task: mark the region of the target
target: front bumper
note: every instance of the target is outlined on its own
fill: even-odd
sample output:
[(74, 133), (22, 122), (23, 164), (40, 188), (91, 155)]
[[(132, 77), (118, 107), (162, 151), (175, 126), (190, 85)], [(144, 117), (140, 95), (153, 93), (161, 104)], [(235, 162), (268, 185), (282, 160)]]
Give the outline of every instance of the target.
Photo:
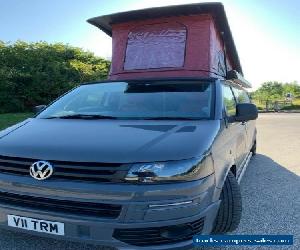
[[(192, 240), (185, 240), (181, 242), (173, 242), (166, 244), (147, 244), (143, 246), (131, 244), (116, 239), (115, 234), (115, 230), (130, 229), (136, 229), (159, 228), (176, 225), (191, 223), (203, 218), (204, 222), (201, 234), (210, 234), (215, 217), (217, 213), (220, 201), (212, 201), (215, 188), (214, 177), (213, 175), (198, 181), (174, 184), (156, 185), (100, 184), (93, 183), (46, 181), (42, 182), (34, 180), (30, 177), (22, 177), (4, 174), (0, 174), (0, 192), (10, 193), (36, 197), (46, 197), (49, 199), (58, 200), (83, 201), (97, 203), (117, 204), (122, 206), (120, 214), (117, 218), (105, 218), (94, 216), (84, 215), (79, 216), (71, 213), (54, 212), (50, 210), (40, 209), (11, 205), (0, 201), (0, 226), (3, 227), (36, 235), (50, 237), (58, 239), (66, 239), (74, 241), (81, 241), (103, 245), (113, 246), (119, 249), (180, 249), (188, 247), (192, 245)], [(65, 224), (65, 236), (58, 236), (19, 229), (11, 228), (7, 226), (7, 215), (9, 214), (51, 221), (61, 222)]]

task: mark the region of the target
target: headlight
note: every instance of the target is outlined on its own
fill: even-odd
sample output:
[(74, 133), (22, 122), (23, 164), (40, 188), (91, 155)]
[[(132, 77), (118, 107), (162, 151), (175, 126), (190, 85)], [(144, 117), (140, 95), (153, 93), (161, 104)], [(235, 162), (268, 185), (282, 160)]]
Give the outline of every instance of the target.
[(201, 158), (194, 158), (187, 160), (173, 161), (161, 162), (147, 163), (143, 163), (133, 164), (128, 173), (125, 179), (130, 182), (150, 183), (165, 182), (188, 181), (197, 180), (205, 177), (211, 175), (214, 171), (213, 165), (213, 161), (211, 155), (207, 155)]

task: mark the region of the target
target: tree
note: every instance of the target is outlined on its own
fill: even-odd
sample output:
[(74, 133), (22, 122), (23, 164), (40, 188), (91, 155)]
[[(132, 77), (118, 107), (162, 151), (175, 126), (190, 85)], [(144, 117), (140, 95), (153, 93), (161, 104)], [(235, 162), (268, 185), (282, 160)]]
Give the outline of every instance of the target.
[(253, 98), (258, 100), (261, 101), (271, 101), (279, 99), (281, 99), (283, 95), (283, 88), (282, 83), (276, 82), (266, 82), (262, 84), (262, 85), (259, 89), (254, 92)]
[(300, 96), (300, 85), (296, 83), (298, 82), (287, 83), (283, 84), (283, 83), (278, 82), (274, 81), (276, 82), (267, 82), (263, 83), (259, 89), (252, 93), (252, 98), (261, 101), (276, 101), (283, 100), (286, 96), (287, 93), (291, 93), (294, 97)]
[(110, 62), (94, 55), (93, 53), (87, 52), (79, 48), (59, 43), (49, 44), (45, 42), (29, 43), (21, 41), (11, 44), (0, 41), (0, 112), (18, 112), (31, 110), (33, 106), (41, 104), (47, 104), (65, 92), (83, 82), (96, 80), (100, 80), (106, 78), (110, 67)]
[(300, 95), (300, 85), (295, 81), (293, 82), (284, 84), (283, 87), (284, 93), (285, 95), (289, 93), (291, 93), (293, 97), (299, 97)]

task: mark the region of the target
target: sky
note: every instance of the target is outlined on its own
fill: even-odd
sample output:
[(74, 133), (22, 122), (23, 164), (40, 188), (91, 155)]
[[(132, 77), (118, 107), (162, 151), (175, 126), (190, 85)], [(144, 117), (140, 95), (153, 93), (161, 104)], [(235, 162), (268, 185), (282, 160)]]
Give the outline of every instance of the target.
[[(283, 82), (300, 81), (300, 0), (223, 0), (228, 19), (240, 59), (245, 78), (251, 82), (256, 90), (264, 81), (278, 81)], [(0, 0), (0, 40), (13, 42), (19, 39), (30, 42), (40, 41), (55, 42), (60, 42), (83, 48), (105, 58), (111, 58), (111, 38), (95, 27), (86, 22), (87, 18), (118, 12), (142, 8), (180, 4), (192, 3), (196, 1), (179, 0), (72, 0)], [(202, 1), (196, 2), (209, 2), (209, 0)]]

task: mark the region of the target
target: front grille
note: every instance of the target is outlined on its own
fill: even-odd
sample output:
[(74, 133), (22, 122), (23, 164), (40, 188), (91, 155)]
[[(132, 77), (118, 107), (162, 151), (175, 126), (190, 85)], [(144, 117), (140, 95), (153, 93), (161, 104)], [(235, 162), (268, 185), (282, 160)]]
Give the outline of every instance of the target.
[(90, 216), (104, 218), (117, 218), (121, 211), (121, 205), (110, 204), (89, 202), (83, 202), (64, 200), (52, 199), (41, 197), (30, 196), (10, 193), (0, 192), (0, 204), (5, 205), (14, 206), (18, 206), (24, 208), (35, 209), (49, 212), (66, 213), (70, 215), (77, 215)]
[[(173, 226), (155, 227), (144, 228), (126, 229), (116, 229), (114, 232), (113, 237), (123, 242), (131, 245), (140, 246), (147, 246), (165, 244), (170, 244), (190, 240), (192, 239), (194, 235), (201, 233), (204, 225), (204, 218), (200, 218), (199, 220), (192, 222)], [(168, 237), (163, 234), (169, 230), (171, 231), (173, 227), (177, 227), (179, 231), (178, 235), (173, 235), (173, 237)], [(181, 228), (189, 228), (190, 230), (186, 233), (183, 232), (187, 230), (180, 231)]]
[[(109, 182), (123, 182), (127, 173), (129, 168), (128, 164), (110, 163), (103, 163), (81, 162), (54, 161), (50, 160), (50, 162), (54, 168), (54, 172), (50, 179), (65, 179), (86, 181)], [(14, 157), (0, 156), (0, 173), (7, 173), (21, 175), (26, 176), (30, 176), (29, 171), (30, 166), (39, 159), (20, 158)]]

